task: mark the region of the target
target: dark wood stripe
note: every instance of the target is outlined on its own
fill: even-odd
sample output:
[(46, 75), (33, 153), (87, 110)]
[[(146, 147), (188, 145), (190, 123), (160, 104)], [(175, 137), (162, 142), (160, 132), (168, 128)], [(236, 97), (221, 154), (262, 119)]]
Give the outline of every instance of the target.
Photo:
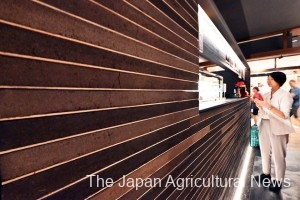
[(197, 0), (185, 0), (190, 6), (194, 11), (194, 12), (198, 13), (198, 6), (197, 8), (198, 5)]
[[(71, 27), (77, 24), (78, 20), (71, 18), (67, 20), (71, 23), (60, 22), (65, 23), (64, 26), (57, 26), (56, 21), (61, 21), (65, 16), (64, 14), (40, 5), (34, 2), (26, 1), (21, 2), (17, 0), (11, 0), (6, 2), (4, 0), (0, 2), (0, 17), (9, 21), (54, 33), (60, 34), (63, 33), (68, 33), (67, 35), (74, 38), (81, 38), (82, 41), (88, 41), (97, 44), (97, 43), (85, 34), (81, 34), (81, 32), (74, 32)], [(167, 29), (156, 21), (150, 18), (132, 7), (128, 7), (128, 3), (121, 1), (117, 4), (112, 1), (107, 1), (103, 0), (98, 2), (132, 21), (164, 38), (191, 53), (194, 55), (198, 55), (197, 45), (195, 44), (195, 37), (191, 42), (194, 46), (184, 40), (185, 35), (183, 34), (183, 38), (180, 37), (173, 32)], [(119, 25), (121, 26), (115, 26), (120, 22), (115, 19), (113, 24), (110, 20), (115, 18), (115, 16), (111, 17), (102, 14), (108, 11), (99, 7), (90, 2), (83, 1), (84, 5), (73, 12), (79, 11), (79, 15), (86, 10), (88, 5), (91, 11), (84, 16), (89, 20), (118, 31), (118, 32), (131, 34), (131, 37), (140, 37), (140, 36), (144, 29), (139, 28), (136, 32), (136, 35), (129, 31), (133, 28), (128, 29), (127, 26)], [(69, 3), (69, 8), (74, 7), (82, 2), (75, 1), (77, 3)], [(150, 43), (154, 42), (152, 41), (141, 39), (141, 41)], [(27, 10), (34, 10), (34, 12), (28, 13)], [(124, 23), (130, 25), (127, 21)], [(100, 8), (102, 12), (98, 12)], [(47, 22), (47, 26), (43, 25)], [(43, 15), (43, 18), (38, 17)], [(52, 1), (48, 3), (54, 3)], [(64, 2), (58, 2), (61, 4)], [(18, 17), (22, 15), (22, 18)]]
[[(5, 181), (43, 169), (49, 166), (63, 162), (89, 153), (95, 151), (120, 143), (133, 138), (141, 136), (150, 132), (191, 117), (197, 115), (199, 109), (195, 108), (174, 113), (134, 123), (112, 128), (108, 130), (97, 131), (93, 133), (46, 144), (4, 154), (0, 156), (1, 170), (1, 177), (3, 181)], [(26, 162), (25, 162), (19, 158), (26, 158)], [(65, 152), (62, 155), (61, 152)]]
[[(29, 196), (33, 198), (37, 198), (63, 186), (85, 176), (94, 172), (100, 169), (99, 167), (102, 163), (102, 158), (104, 163), (108, 160), (114, 159), (119, 155), (112, 152), (119, 152), (121, 156), (127, 152), (130, 156), (131, 151), (136, 152), (139, 148), (144, 150), (145, 146), (140, 142), (152, 144), (156, 143), (143, 137), (135, 140), (137, 142), (132, 142), (130, 141), (124, 144), (121, 144), (106, 150), (99, 152), (102, 155), (93, 154), (86, 159), (84, 158), (78, 160), (72, 161), (72, 165), (68, 164), (40, 173), (3, 186), (3, 190), (5, 196), (11, 194), (12, 190), (21, 197), (26, 198)], [(180, 130), (178, 126), (183, 128), (188, 127), (189, 123), (187, 120), (179, 124), (157, 132), (156, 133), (153, 139), (160, 143), (156, 145), (152, 146), (148, 149), (125, 159), (125, 160), (106, 169), (97, 174), (101, 177), (116, 180), (157, 156), (164, 152), (195, 133), (193, 130), (189, 129), (177, 134), (175, 133)], [(51, 196), (50, 199), (72, 199), (77, 198), (82, 199), (98, 191), (102, 187), (96, 188), (94, 187), (90, 188), (88, 178), (62, 191)], [(174, 135), (167, 140), (161, 141), (160, 135), (163, 134)], [(70, 166), (75, 171), (67, 179), (66, 172), (70, 171)], [(24, 186), (16, 191), (19, 184)], [(79, 194), (73, 191), (77, 191), (80, 189), (81, 193)], [(32, 195), (32, 190), (37, 191)], [(108, 154), (107, 150), (113, 153)], [(62, 175), (65, 179), (61, 179)], [(45, 188), (48, 190), (41, 190)]]
[[(185, 165), (180, 166), (180, 168), (177, 168), (176, 171), (178, 173), (174, 173), (173, 177), (182, 178), (190, 177), (189, 173), (190, 174), (193, 173), (193, 178), (198, 177), (194, 175), (198, 174), (197, 173), (197, 169), (202, 168), (206, 162), (211, 162), (210, 160), (216, 156), (212, 155), (215, 153), (214, 148), (219, 147), (219, 138), (222, 138), (222, 135), (220, 131), (216, 131), (219, 129), (217, 129), (214, 134), (215, 135), (210, 135), (213, 133), (212, 132), (206, 136), (209, 136), (209, 141), (202, 141), (202, 144), (200, 149), (199, 149), (195, 152), (193, 157), (189, 158), (189, 160), (187, 160)], [(175, 190), (177, 189), (170, 185), (166, 190), (157, 197), (160, 198), (166, 198)], [(202, 175), (198, 178), (204, 177), (206, 176)], [(184, 190), (189, 190), (189, 188), (185, 188)], [(209, 169), (206, 166), (205, 170)], [(180, 175), (179, 177), (179, 173), (181, 173)], [(199, 156), (202, 155), (204, 156)]]
[[(95, 55), (99, 59), (103, 58), (102, 51), (111, 54), (110, 57), (113, 56), (113, 52), (84, 44), (83, 44), (44, 34), (39, 33), (5, 24), (1, 24), (2, 29), (1, 34), (2, 39), (0, 42), (0, 51), (28, 55), (33, 56), (44, 57), (59, 60), (69, 61), (87, 64), (93, 62)], [(111, 48), (111, 50), (125, 53), (140, 58), (150, 60), (165, 65), (173, 66), (179, 69), (183, 69), (192, 72), (197, 73), (199, 69), (197, 65), (187, 61), (149, 47), (145, 45), (116, 34), (110, 31), (90, 25), (86, 25), (91, 27), (85, 27), (88, 29), (97, 29), (92, 33), (98, 35), (99, 39), (99, 47), (107, 48)], [(35, 42), (32, 42), (27, 38), (33, 38)], [(110, 42), (104, 42), (104, 40), (112, 41)], [(85, 58), (89, 61), (84, 62)], [(18, 40), (13, 39), (18, 37)]]
[[(141, 188), (139, 188), (139, 190), (132, 189), (131, 191), (126, 194), (124, 198), (131, 196), (133, 198), (134, 198), (141, 195), (146, 191), (150, 189), (149, 188), (143, 187)], [(203, 126), (207, 126), (207, 121), (212, 121), (216, 120), (221, 116), (214, 116), (218, 118), (206, 120), (202, 122), (201, 122), (200, 126), (203, 127)], [(167, 174), (163, 174), (159, 176), (156, 174), (161, 174), (160, 169), (158, 172), (150, 176), (153, 177), (162, 177), (166, 175)], [(114, 187), (114, 193), (116, 193), (118, 189), (121, 190), (124, 188), (120, 188), (116, 187), (115, 189)], [(97, 197), (108, 197), (106, 196), (102, 196), (101, 194), (97, 194), (95, 198), (97, 199)], [(198, 125), (195, 125), (195, 130), (197, 130), (199, 129)], [(197, 154), (197, 155), (201, 154), (201, 152)], [(209, 144), (206, 142), (202, 142), (204, 143)], [(171, 168), (169, 167), (168, 169), (170, 170)], [(229, 115), (232, 113), (228, 113)], [(190, 152), (191, 152), (190, 148), (189, 151)], [(192, 160), (193, 159), (189, 160), (192, 161)], [(188, 161), (187, 164), (189, 164)], [(104, 194), (106, 193), (105, 191)], [(199, 123), (198, 121), (197, 123)], [(202, 139), (200, 140), (202, 141)], [(110, 188), (109, 190), (111, 190)], [(114, 197), (116, 197), (115, 195)]]
[[(132, 158), (132, 161), (127, 160), (112, 167), (98, 174), (101, 177), (107, 178), (110, 177), (116, 180), (120, 178), (125, 174), (129, 173), (131, 171), (135, 168), (144, 164), (147, 160), (151, 160), (151, 159), (177, 144), (181, 141), (195, 133), (190, 130), (192, 129), (189, 129), (173, 137), (172, 140), (168, 140), (158, 144), (158, 145), (151, 147), (147, 152), (143, 152), (143, 154), (134, 155)], [(80, 182), (80, 183), (69, 188), (59, 194), (51, 196), (50, 200), (51, 199), (64, 198), (75, 198), (74, 193), (74, 191), (76, 191), (80, 188), (82, 189), (82, 193), (80, 197), (78, 198), (84, 198), (84, 197), (94, 193), (100, 189), (101, 188), (88, 188), (89, 181), (87, 180)], [(139, 157), (139, 159), (135, 158), (133, 158), (137, 156)]]
[[(92, 2), (72, 0), (67, 2), (65, 1), (54, 0), (56, 1), (42, 0), (46, 3), (60, 9), (96, 23), (103, 26), (108, 27), (113, 30), (126, 35), (140, 41), (145, 42), (152, 46), (156, 47), (162, 50), (170, 53), (174, 55), (180, 55), (180, 57), (196, 64), (198, 57), (179, 48), (171, 43), (166, 41), (150, 32), (143, 29), (126, 19), (107, 10), (97, 6)], [(115, 6), (121, 6), (125, 10), (129, 10), (128, 6), (129, 5), (121, 1), (118, 4), (114, 3)], [(135, 19), (140, 19), (145, 18), (145, 14), (138, 12), (134, 12)], [(115, 19), (113, 24), (109, 19)], [(126, 26), (123, 25), (126, 24)]]
[[(222, 159), (218, 158), (219, 155), (223, 156), (223, 158), (228, 158), (227, 154), (233, 150), (232, 148), (236, 149), (235, 145), (231, 146), (233, 140), (237, 145), (237, 139), (234, 139), (235, 136), (235, 138), (239, 137), (239, 134), (236, 133), (240, 133), (241, 129), (238, 125), (236, 122), (235, 125), (231, 127), (228, 131), (233, 132), (236, 134), (231, 134), (231, 138), (229, 142), (225, 145), (220, 145), (223, 147), (215, 152), (215, 154), (217, 154), (212, 156), (217, 158), (217, 159), (212, 162), (211, 165), (214, 166), (228, 166), (226, 165), (228, 164), (223, 164)], [(212, 174), (216, 175), (220, 175), (218, 171), (206, 170), (211, 168), (208, 167), (204, 169), (206, 174), (204, 176), (202, 171), (202, 177), (208, 177), (212, 175)], [(193, 188), (191, 193), (187, 192), (186, 195), (188, 195), (188, 198), (191, 198), (192, 194), (193, 196), (198, 189), (199, 191), (199, 188)], [(199, 195), (204, 195), (204, 193), (200, 191), (204, 190), (205, 192), (206, 188), (201, 188), (199, 192)], [(229, 163), (228, 165), (231, 166)], [(215, 164), (218, 163), (218, 165)], [(209, 173), (210, 171), (210, 175)]]
[(10, 149), (47, 141), (74, 135), (81, 133), (109, 127), (126, 123), (132, 122), (178, 111), (199, 106), (197, 100), (193, 100), (190, 101), (147, 106), (98, 111), (96, 112), (81, 113), (70, 115), (65, 115), (35, 118), (0, 122), (0, 129), (3, 130), (1, 143), (0, 147), (2, 151)]
[[(197, 152), (196, 150), (190, 152), (195, 152), (194, 155), (197, 156), (201, 155), (206, 155), (208, 159), (213, 157), (204, 152), (206, 150), (209, 152), (213, 148), (209, 148), (209, 145), (211, 145), (211, 147), (215, 147), (220, 146), (220, 142), (219, 139), (212, 139), (215, 137), (219, 137), (219, 135), (223, 135), (227, 133), (221, 134), (217, 131), (220, 130), (217, 128), (215, 129), (205, 136), (198, 142), (193, 145), (194, 147), (198, 148)], [(188, 159), (186, 162), (186, 166), (193, 162), (200, 166), (205, 166), (205, 162), (206, 164), (208, 160), (202, 159), (204, 158), (200, 156), (200, 160), (197, 160), (196, 157), (191, 157), (189, 161)], [(152, 188), (151, 193), (148, 194), (151, 196), (145, 196), (145, 199), (150, 198), (154, 198), (155, 196), (153, 193), (154, 188), (153, 190)], [(185, 168), (187, 167), (182, 166), (181, 168), (182, 170), (178, 169), (176, 169), (177, 173), (179, 173)], [(158, 195), (160, 193), (162, 188), (155, 188), (155, 190), (159, 190), (157, 192)], [(165, 191), (173, 192), (172, 186), (170, 190), (168, 190), (169, 188)], [(209, 139), (209, 141), (212, 141), (217, 142), (216, 144), (214, 143), (206, 141)], [(177, 177), (177, 175), (173, 173), (172, 177)], [(169, 195), (164, 196), (159, 198), (164, 198)], [(199, 146), (201, 147), (199, 150)], [(229, 116), (231, 114), (230, 112)], [(213, 133), (214, 131), (214, 135)]]
[[(187, 12), (195, 19), (199, 18), (198, 17), (198, 7), (194, 4), (188, 3), (187, 0), (182, 1), (178, 0), (176, 0), (186, 12)], [(192, 0), (188, 0), (190, 1)]]
[[(172, 91), (167, 91), (163, 92), (159, 91), (89, 91), (63, 90), (46, 90), (36, 89), (32, 90), (24, 89), (0, 89), (0, 101), (3, 102), (0, 106), (1, 112), (1, 118), (18, 117), (43, 114), (64, 112), (85, 110), (129, 106), (134, 106), (148, 104), (188, 100), (198, 98), (198, 93), (194, 92)], [(18, 99), (23, 101), (14, 101)]]
[(193, 18), (184, 10), (182, 8), (178, 2), (173, 0), (165, 0), (164, 2), (171, 8), (177, 12), (178, 12), (179, 15), (177, 15), (189, 23), (194, 29), (198, 29), (198, 23), (197, 18)]
[(152, 3), (159, 9), (164, 13), (170, 17), (172, 19), (178, 24), (181, 26), (192, 35), (196, 38), (198, 37), (198, 30), (197, 30), (189, 25), (189, 24), (180, 17), (179, 17), (177, 13), (176, 13), (171, 9), (169, 8), (167, 4), (166, 4), (162, 1), (150, 0), (151, 4)]
[[(241, 133), (243, 129), (242, 127), (237, 127), (236, 125), (237, 128), (232, 131), (236, 133), (231, 136), (236, 138), (236, 139), (232, 138), (226, 145), (221, 145), (224, 146), (225, 151), (232, 153), (230, 154), (233, 155), (233, 151), (235, 150), (239, 151), (240, 150), (236, 148), (237, 144), (239, 143), (237, 139), (239, 138), (239, 139), (244, 140), (238, 133)], [(198, 193), (200, 197), (201, 196), (203, 195), (202, 190), (205, 188), (199, 188), (201, 189), (194, 188), (191, 192), (187, 198), (191, 198), (192, 194), (193, 195), (197, 196)], [(227, 155), (226, 152), (223, 152), (225, 153), (221, 153), (225, 156)], [(232, 166), (231, 162), (225, 165), (227, 165)], [(241, 122), (245, 122), (246, 120), (245, 118), (245, 121), (241, 121)], [(235, 124), (237, 124), (236, 122)]]
[[(158, 172), (149, 177), (149, 178), (153, 179), (155, 178), (164, 176), (164, 175), (169, 173), (169, 170), (173, 168), (185, 159), (189, 154), (188, 148), (180, 154), (170, 162), (166, 165), (161, 168)], [(145, 192), (150, 188), (144, 187), (142, 187), (138, 190), (132, 189), (132, 190), (121, 197), (120, 199), (124, 200), (131, 199), (137, 199)]]
[[(147, 14), (162, 24), (167, 28), (171, 30), (185, 39), (190, 43), (194, 45), (198, 46), (194, 40), (199, 37), (198, 36), (196, 37), (193, 35), (187, 34), (187, 31), (181, 26), (173, 20), (171, 19), (158, 9), (151, 3), (146, 3), (142, 1), (138, 0), (131, 0), (126, 2), (136, 7), (142, 12), (143, 12)], [(100, 0), (103, 1), (105, 0)]]
[[(210, 132), (210, 133), (206, 135), (200, 140), (189, 148), (190, 149), (190, 153), (194, 153), (192, 157), (188, 158), (181, 166), (174, 171), (170, 173), (174, 178), (178, 176), (182, 171), (184, 169), (189, 165), (191, 165), (190, 168), (193, 168), (194, 165), (198, 165), (203, 166), (205, 162), (206, 163), (212, 157), (207, 153), (210, 152), (212, 147), (220, 146), (220, 141), (214, 138), (222, 137), (221, 136), (220, 128), (215, 128), (215, 129)], [(158, 197), (155, 195), (159, 195), (164, 190), (168, 192), (167, 194), (170, 194), (174, 189), (176, 189), (171, 186), (167, 189), (163, 188), (154, 188), (147, 193), (143, 196), (143, 199), (152, 199)], [(167, 179), (166, 178), (162, 181), (162, 185), (166, 184)], [(160, 198), (164, 199), (169, 195), (164, 195), (166, 196), (161, 196)], [(206, 155), (208, 156), (204, 159), (200, 155)], [(217, 119), (210, 119), (210, 121), (214, 121)], [(232, 113), (228, 113), (229, 117)], [(191, 163), (195, 163), (192, 166)], [(222, 119), (219, 120), (222, 121)], [(222, 126), (221, 123), (220, 126)], [(204, 123), (206, 122), (201, 122)]]
[(92, 68), (63, 64), (39, 61), (35, 61), (24, 59), (15, 59), (7, 57), (3, 57), (0, 70), (0, 84), (5, 85), (27, 86), (56, 87), (101, 88), (128, 89), (173, 89), (182, 90), (197, 89), (197, 82), (189, 82), (169, 79), (165, 79), (158, 77), (154, 77), (120, 72), (103, 70), (103, 69)]
[[(171, 186), (163, 188), (141, 188), (137, 191), (133, 188), (121, 188), (89, 187), (90, 180), (85, 176), (94, 173), (105, 179), (110, 178), (117, 182), (124, 175), (138, 178), (139, 176), (164, 178), (170, 175), (176, 178), (185, 178), (192, 174), (196, 177), (205, 177), (214, 174), (224, 177), (237, 175), (232, 169), (237, 169), (244, 149), (249, 144), (250, 110), (247, 100), (240, 100), (205, 111), (198, 111), (198, 59), (198, 43), (197, 0), (153, 1), (128, 0), (116, 2), (103, 0), (89, 1), (72, 1), (45, 0), (33, 1), (1, 0), (0, 5), (1, 33), (0, 48), (0, 99), (3, 111), (0, 116), (1, 139), (0, 143), (1, 181), (1, 199), (35, 199), (48, 195), (47, 199), (83, 199), (95, 194), (94, 199), (114, 199), (119, 197), (131, 199), (143, 198), (148, 199), (193, 199), (232, 198), (234, 189), (188, 187), (181, 191)], [(250, 80), (250, 71), (246, 71), (246, 82)]]
[[(212, 167), (217, 165), (215, 164), (218, 163), (217, 167), (218, 166), (223, 166), (225, 165), (221, 162), (219, 162), (219, 157), (217, 156), (221, 154), (225, 155), (232, 150), (232, 146), (230, 145), (229, 144), (220, 146), (221, 148), (218, 149), (215, 153), (218, 153), (215, 155), (210, 155), (212, 156), (210, 157), (215, 159), (211, 159), (210, 163), (207, 166), (197, 170), (198, 171), (196, 177), (203, 178), (209, 177), (213, 174), (211, 171)], [(182, 198), (192, 199), (192, 196), (196, 197), (198, 193), (201, 197), (201, 193), (203, 196), (203, 191), (207, 190), (206, 189), (206, 188), (201, 187), (199, 188), (195, 187), (190, 190), (190, 192), (185, 193), (188, 195), (185, 197), (183, 196)], [(232, 141), (236, 140), (234, 138), (238, 137), (238, 134), (234, 135), (232, 135), (233, 137), (231, 141), (234, 140)], [(236, 129), (238, 130), (234, 130), (232, 131), (237, 132), (240, 130)], [(229, 147), (231, 146), (231, 148)], [(216, 176), (216, 173), (215, 174)]]

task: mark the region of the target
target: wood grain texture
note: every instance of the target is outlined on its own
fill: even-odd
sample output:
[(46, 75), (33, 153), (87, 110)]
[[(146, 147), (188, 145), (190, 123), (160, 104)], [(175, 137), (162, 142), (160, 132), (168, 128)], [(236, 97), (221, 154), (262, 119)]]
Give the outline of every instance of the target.
[[(56, 165), (65, 161), (73, 159), (90, 153), (102, 149), (115, 145), (121, 142), (148, 134), (153, 131), (177, 122), (182, 121), (190, 116), (197, 115), (199, 111), (196, 109), (185, 110), (141, 121), (137, 121), (133, 123), (121, 125), (110, 129), (98, 130), (75, 137), (52, 142), (50, 141), (46, 144), (42, 144), (32, 147), (24, 147), (24, 149), (20, 150), (11, 151), (0, 156), (2, 175), (2, 180), (7, 181), (11, 179), (26, 175), (33, 171), (37, 171), (45, 168), (49, 166)], [(18, 158), (23, 158), (27, 161), (24, 163), (23, 159)]]
[(54, 114), (64, 112), (70, 112), (116, 108), (132, 106), (137, 106), (178, 101), (194, 100), (198, 99), (198, 92), (172, 91), (167, 91), (163, 92), (159, 91), (143, 91), (121, 90), (82, 91), (78, 90), (40, 89), (0, 89), (0, 101), (3, 102), (0, 106), (1, 111), (0, 118), (10, 118), (37, 115)]
[[(249, 126), (249, 103), (245, 100), (235, 101), (217, 108), (205, 111), (199, 113), (198, 106), (198, 35), (197, 2), (193, 0), (179, 1), (155, 1), (125, 0), (120, 2), (101, 0), (62, 1), (54, 0), (1, 0), (0, 5), (0, 97), (1, 105), (0, 122), (1, 138), (0, 143), (1, 199), (111, 199), (188, 198), (211, 197), (216, 198), (224, 196), (224, 190), (189, 187), (179, 190), (174, 187), (141, 187), (138, 191), (131, 187), (118, 187), (118, 183), (124, 175), (132, 178), (160, 178), (164, 184), (169, 174), (176, 178), (186, 178), (192, 174), (199, 177), (215, 174), (222, 176), (234, 175), (230, 167), (237, 167), (242, 154), (236, 146), (243, 148), (247, 145)], [(89, 174), (93, 174), (105, 179), (112, 178), (115, 183), (111, 188), (104, 185), (97, 187), (90, 187)], [(233, 193), (229, 189), (228, 197)]]

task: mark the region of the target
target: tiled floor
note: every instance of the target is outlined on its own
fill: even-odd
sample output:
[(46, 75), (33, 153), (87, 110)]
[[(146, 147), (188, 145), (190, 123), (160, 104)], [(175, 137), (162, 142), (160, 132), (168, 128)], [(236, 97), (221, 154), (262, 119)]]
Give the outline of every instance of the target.
[[(290, 184), (290, 187), (283, 187), (280, 193), (277, 194), (270, 191), (266, 188), (262, 187), (258, 187), (254, 180), (250, 190), (249, 200), (262, 200), (260, 199), (266, 200), (300, 200), (300, 128), (296, 127), (296, 133), (290, 134), (290, 137), (287, 152), (286, 162), (287, 166), (286, 173), (286, 177)], [(261, 168), (261, 164), (260, 149), (254, 149), (255, 154), (253, 168), (253, 175), (258, 175), (262, 172)], [(272, 175), (274, 178), (274, 167), (272, 163)]]

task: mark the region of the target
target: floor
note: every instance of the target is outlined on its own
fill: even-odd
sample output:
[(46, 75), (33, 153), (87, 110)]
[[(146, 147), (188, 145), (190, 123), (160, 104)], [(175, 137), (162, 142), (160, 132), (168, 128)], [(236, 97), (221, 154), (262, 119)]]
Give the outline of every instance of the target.
[[(290, 134), (289, 142), (287, 152), (286, 162), (287, 166), (286, 171), (286, 180), (290, 183), (290, 187), (283, 187), (280, 193), (276, 194), (268, 190), (268, 188), (260, 187), (253, 181), (249, 184), (250, 189), (250, 193), (247, 195), (247, 199), (252, 200), (262, 200), (260, 199), (269, 200), (300, 200), (300, 127), (294, 126), (296, 130), (296, 133)], [(261, 164), (261, 159), (260, 152), (259, 148), (253, 148), (254, 159), (252, 175), (258, 175), (262, 173)], [(272, 162), (272, 177), (274, 177), (274, 167)], [(248, 177), (251, 178), (253, 177)]]

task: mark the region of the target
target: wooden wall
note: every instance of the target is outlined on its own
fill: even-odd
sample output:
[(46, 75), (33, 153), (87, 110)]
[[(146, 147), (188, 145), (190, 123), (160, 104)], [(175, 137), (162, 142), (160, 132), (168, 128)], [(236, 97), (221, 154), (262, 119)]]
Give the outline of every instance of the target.
[[(164, 181), (169, 174), (173, 177), (203, 177), (215, 174), (226, 176), (233, 173), (239, 162), (244, 146), (248, 144), (248, 130), (249, 110), (247, 101), (243, 100), (199, 114), (197, 85), (198, 79), (198, 38), (197, 7), (196, 0), (178, 1), (171, 0), (159, 1), (155, 0), (145, 1), (136, 0), (118, 1), (96, 0), (71, 0), (67, 1), (53, 0), (0, 0), (0, 7), (0, 122), (1, 140), (0, 144), (1, 182), (1, 199), (116, 199), (133, 199), (138, 197), (145, 199), (180, 197), (196, 198), (205, 196), (216, 197), (224, 195), (224, 189), (188, 187), (183, 190), (178, 190), (173, 187), (134, 188), (128, 187), (118, 187), (118, 182), (123, 175), (134, 178), (159, 178)], [(89, 174), (94, 174), (105, 179), (111, 178), (116, 184), (111, 187), (90, 187)]]

